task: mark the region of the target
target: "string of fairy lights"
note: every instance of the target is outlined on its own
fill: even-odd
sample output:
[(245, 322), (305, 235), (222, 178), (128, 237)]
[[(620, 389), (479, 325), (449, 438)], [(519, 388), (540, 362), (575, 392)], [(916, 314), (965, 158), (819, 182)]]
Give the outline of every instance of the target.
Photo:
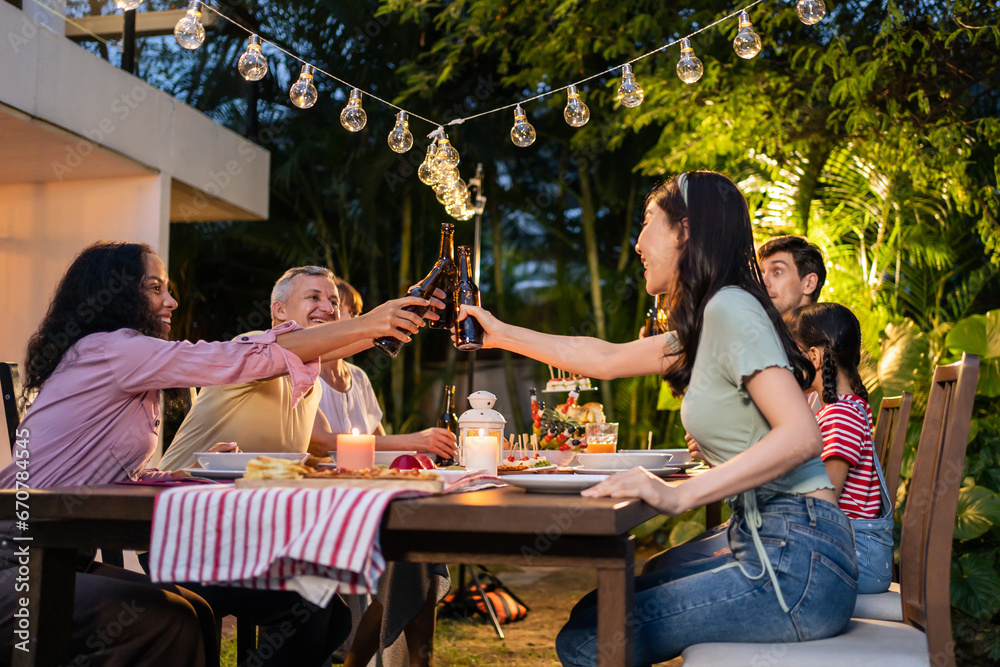
[[(418, 170), (418, 178), (432, 188), (448, 214), (459, 220), (468, 220), (482, 211), (483, 198), (473, 204), (470, 197), (470, 189), (459, 172), (460, 155), (448, 138), (445, 127), (513, 108), (514, 124), (510, 132), (511, 141), (522, 149), (533, 144), (538, 136), (521, 105), (565, 91), (568, 96), (563, 118), (570, 126), (580, 128), (590, 120), (590, 110), (580, 97), (579, 87), (590, 80), (621, 70), (621, 79), (616, 98), (621, 105), (630, 108), (638, 107), (644, 99), (644, 92), (632, 69), (633, 63), (680, 44), (680, 57), (676, 66), (677, 76), (686, 84), (696, 83), (704, 73), (703, 62), (696, 56), (690, 41), (692, 37), (733, 18), (738, 19), (738, 32), (733, 41), (734, 52), (741, 58), (748, 60), (758, 55), (762, 47), (760, 36), (754, 31), (748, 11), (765, 0), (754, 1), (681, 38), (672, 41), (628, 61), (569, 84), (520, 101), (440, 124), (416, 114), (366, 91), (365, 95), (397, 111), (395, 123), (386, 140), (390, 149), (397, 153), (405, 153), (413, 147), (414, 140), (408, 124), (411, 116), (437, 127), (427, 135), (431, 138), (425, 158)], [(308, 109), (317, 103), (319, 96), (314, 80), (315, 74), (321, 74), (349, 88), (349, 98), (339, 117), (343, 127), (352, 132), (360, 132), (367, 124), (367, 115), (362, 106), (362, 90), (247, 29), (204, 2), (192, 0), (185, 14), (175, 25), (174, 36), (180, 47), (191, 50), (201, 47), (206, 35), (201, 12), (208, 10), (249, 34), (247, 49), (238, 59), (237, 70), (248, 81), (259, 81), (268, 74), (268, 62), (262, 50), (263, 43), (302, 63), (301, 72), (288, 91), (291, 103), (301, 109)], [(815, 25), (827, 15), (824, 0), (797, 0), (796, 9), (799, 19), (806, 25)], [(143, 0), (115, 0), (120, 10), (135, 10)]]

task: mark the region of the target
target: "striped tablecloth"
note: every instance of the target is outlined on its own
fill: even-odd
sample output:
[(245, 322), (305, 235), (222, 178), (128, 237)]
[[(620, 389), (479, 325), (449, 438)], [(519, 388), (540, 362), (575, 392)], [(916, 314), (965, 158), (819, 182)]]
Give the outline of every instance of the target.
[(235, 585), (260, 589), (295, 591), (314, 604), (325, 606), (334, 594), (374, 592), (386, 564), (379, 545), (379, 529), (383, 513), (392, 498), (415, 492), (332, 487), (315, 489), (289, 488), (243, 489), (198, 487), (167, 490), (158, 496), (153, 517), (150, 552), (150, 574), (154, 582), (196, 582)]

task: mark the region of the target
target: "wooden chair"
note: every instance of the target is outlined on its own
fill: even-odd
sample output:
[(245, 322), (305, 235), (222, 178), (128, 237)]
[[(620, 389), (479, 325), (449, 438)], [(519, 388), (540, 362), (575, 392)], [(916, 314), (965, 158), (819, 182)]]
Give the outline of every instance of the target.
[(950, 587), (951, 552), (958, 495), (963, 475), (965, 454), (980, 360), (974, 355), (964, 355), (961, 361), (935, 370), (904, 513), (900, 553), (901, 575), (899, 603), (903, 622), (852, 618), (842, 634), (828, 639), (796, 643), (708, 643), (691, 646), (683, 652), (684, 667), (760, 665), (779, 666), (842, 667), (846, 664), (884, 664), (896, 667), (920, 666), (955, 667), (951, 622)]
[(913, 395), (907, 391), (900, 396), (883, 398), (880, 405), (873, 439), (876, 455), (884, 472), (889, 498), (895, 501), (899, 478)]
[(20, 403), (20, 398), (22, 391), (22, 386), (19, 376), (17, 363), (2, 362), (0, 366), (0, 395), (2, 395), (3, 407), (7, 428), (7, 433), (12, 454), (15, 443), (15, 433), (24, 414), (24, 410)]

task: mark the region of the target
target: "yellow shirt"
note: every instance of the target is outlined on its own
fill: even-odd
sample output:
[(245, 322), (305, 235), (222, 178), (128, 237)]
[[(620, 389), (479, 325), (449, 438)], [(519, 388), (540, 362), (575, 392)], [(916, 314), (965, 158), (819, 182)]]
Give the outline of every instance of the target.
[(274, 378), (233, 385), (205, 387), (199, 393), (159, 466), (162, 470), (177, 470), (195, 465), (195, 452), (202, 452), (218, 442), (236, 442), (241, 450), (249, 452), (306, 452), (309, 444), (322, 392), (318, 377), (314, 382), (313, 387), (292, 405), (292, 382), (287, 374)]

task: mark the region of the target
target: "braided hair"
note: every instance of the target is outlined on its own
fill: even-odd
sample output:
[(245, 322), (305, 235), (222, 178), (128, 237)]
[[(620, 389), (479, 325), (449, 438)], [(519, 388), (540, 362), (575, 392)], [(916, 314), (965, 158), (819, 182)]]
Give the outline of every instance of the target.
[(868, 395), (858, 370), (861, 360), (861, 331), (859, 321), (847, 307), (836, 303), (817, 303), (798, 308), (788, 316), (787, 323), (793, 337), (804, 350), (813, 347), (824, 347), (825, 351), (820, 369), (823, 389), (822, 399), (825, 404), (838, 402), (837, 381), (838, 370), (843, 370), (854, 394), (868, 401)]

